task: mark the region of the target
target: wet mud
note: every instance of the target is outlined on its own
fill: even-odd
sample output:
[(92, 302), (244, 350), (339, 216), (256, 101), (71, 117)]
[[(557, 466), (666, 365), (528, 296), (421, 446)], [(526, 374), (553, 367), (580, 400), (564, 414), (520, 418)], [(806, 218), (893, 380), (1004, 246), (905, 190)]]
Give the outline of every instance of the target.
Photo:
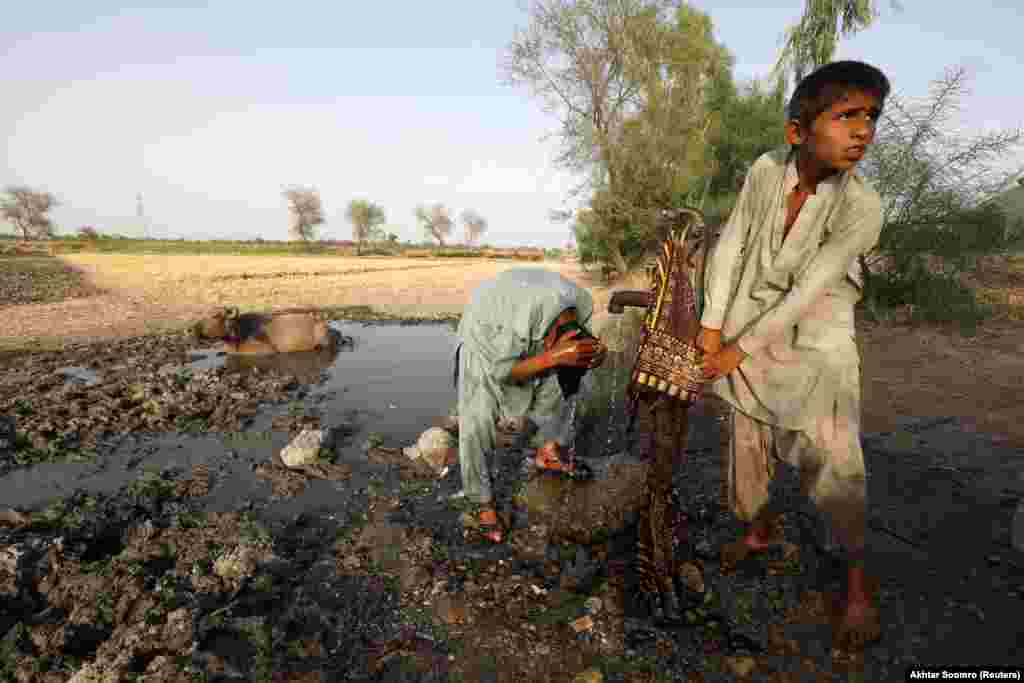
[[(8, 359), (0, 386), (0, 413), (15, 413), (23, 438), (0, 476), (0, 681), (394, 681), (776, 681), (901, 680), (908, 666), (940, 661), (1006, 663), (1019, 646), (1016, 613), (1024, 596), (1024, 575), (1003, 539), (1011, 491), (992, 484), (994, 473), (1012, 466), (1012, 453), (980, 449), (955, 472), (943, 469), (941, 425), (909, 424), (903, 433), (865, 437), (873, 515), (868, 559), (876, 569), (885, 637), (863, 655), (832, 650), (830, 621), (844, 573), (813, 508), (799, 498), (794, 474), (782, 472), (774, 487), (787, 512), (779, 532), (787, 543), (766, 557), (723, 568), (717, 551), (741, 531), (722, 502), (723, 406), (710, 399), (693, 408), (686, 460), (677, 468), (675, 487), (690, 523), (686, 576), (680, 577), (685, 623), (656, 623), (638, 600), (628, 482), (645, 464), (641, 438), (624, 437), (620, 403), (609, 406), (613, 429), (581, 433), (579, 452), (599, 474), (608, 501), (567, 490), (571, 484), (533, 476), (529, 424), (503, 430), (493, 461), (498, 512), (511, 531), (507, 545), (493, 547), (475, 534), (473, 508), (453, 495), (461, 488), (457, 465), (440, 477), (405, 457), (401, 449), (436, 421), (450, 428), (452, 328), (438, 325), (363, 325), (341, 321), (336, 325), (357, 343), (333, 357), (301, 356), (272, 360), (225, 357), (175, 335)], [(288, 469), (276, 455), (304, 427), (326, 427), (331, 445), (316, 463)], [(956, 539), (970, 535), (971, 553), (956, 553)], [(584, 501), (568, 515), (566, 496)]]

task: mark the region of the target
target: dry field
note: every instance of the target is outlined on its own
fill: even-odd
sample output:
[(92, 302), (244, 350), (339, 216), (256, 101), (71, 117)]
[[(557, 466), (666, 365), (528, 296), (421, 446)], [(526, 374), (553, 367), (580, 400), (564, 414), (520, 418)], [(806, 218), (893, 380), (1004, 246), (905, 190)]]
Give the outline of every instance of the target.
[[(63, 263), (79, 270), (102, 294), (88, 293), (67, 299), (2, 307), (5, 325), (0, 348), (29, 348), (58, 341), (112, 338), (181, 329), (206, 311), (229, 303), (248, 311), (302, 307), (328, 308), (365, 307), (391, 317), (432, 318), (459, 314), (477, 284), (506, 269), (527, 264), (504, 260), (400, 258), (378, 257), (349, 258), (82, 254), (61, 256)], [(1024, 299), (1024, 256), (989, 258), (972, 278), (986, 301), (1011, 305), (972, 338), (961, 336), (957, 330), (932, 326), (911, 327), (899, 320), (883, 324), (858, 323), (863, 362), (864, 429), (869, 432), (890, 430), (901, 416), (957, 416), (1024, 449), (1024, 334), (1020, 304)], [(554, 270), (592, 290), (597, 311), (603, 311), (610, 293), (574, 263), (547, 261), (537, 265)]]

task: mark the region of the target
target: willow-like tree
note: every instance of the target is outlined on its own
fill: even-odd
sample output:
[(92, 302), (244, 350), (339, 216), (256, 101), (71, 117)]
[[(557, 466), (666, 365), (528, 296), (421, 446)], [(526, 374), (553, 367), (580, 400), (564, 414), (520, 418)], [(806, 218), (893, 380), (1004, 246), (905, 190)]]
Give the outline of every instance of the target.
[[(803, 14), (799, 22), (786, 30), (784, 46), (776, 67), (778, 73), (791, 72), (797, 81), (813, 70), (833, 60), (840, 38), (852, 35), (871, 26), (878, 15), (876, 2), (872, 0), (806, 0)], [(900, 2), (892, 0), (890, 4), (896, 9), (902, 9)]]
[(322, 203), (318, 192), (315, 188), (293, 187), (283, 191), (288, 207), (291, 220), (289, 228), (290, 239), (308, 241), (313, 239), (315, 227), (324, 223)]
[(535, 0), (529, 4), (529, 27), (518, 31), (507, 52), (502, 67), (507, 83), (527, 87), (560, 122), (561, 150), (557, 160), (564, 167), (587, 175), (588, 181), (575, 192), (592, 191), (585, 238), (607, 242), (600, 250), (620, 271), (628, 270), (627, 257), (640, 250), (643, 236), (653, 230), (653, 215), (692, 191), (691, 180), (706, 173), (704, 151), (714, 131), (714, 121), (705, 107), (704, 90), (714, 73), (729, 67), (728, 53), (713, 40), (710, 18), (678, 0)]
[(444, 247), (444, 239), (451, 233), (454, 224), (446, 207), (439, 202), (429, 207), (420, 204), (415, 210), (415, 217), (427, 236), (437, 240), (440, 246)]
[(362, 243), (375, 235), (386, 221), (385, 213), (382, 207), (370, 201), (362, 199), (353, 199), (349, 204), (346, 210), (346, 219), (353, 225), (353, 238), (357, 245), (357, 251), (361, 250)]
[(48, 192), (34, 190), (25, 186), (9, 186), (4, 189), (5, 196), (0, 202), (0, 216), (14, 226), (24, 240), (43, 239), (54, 236), (55, 230), (48, 212), (59, 205), (55, 196)]

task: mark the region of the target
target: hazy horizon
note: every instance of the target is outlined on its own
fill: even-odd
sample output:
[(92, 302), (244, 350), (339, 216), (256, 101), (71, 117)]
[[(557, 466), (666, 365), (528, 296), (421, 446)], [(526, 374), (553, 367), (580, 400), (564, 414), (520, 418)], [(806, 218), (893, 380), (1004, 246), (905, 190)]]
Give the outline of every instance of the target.
[[(570, 237), (570, 224), (550, 222), (550, 211), (568, 207), (567, 194), (578, 180), (553, 164), (558, 142), (541, 139), (559, 125), (527, 91), (502, 85), (497, 62), (526, 17), (512, 0), (485, 3), (451, 2), (401, 7), (317, 3), (302, 12), (228, 1), (205, 7), (123, 9), (113, 2), (84, 2), (66, 7), (46, 2), (9, 8), (0, 36), (7, 107), (0, 111), (0, 137), (6, 141), (0, 186), (23, 184), (54, 193), (63, 204), (51, 213), (63, 235), (90, 224), (102, 232), (170, 239), (287, 239), (288, 215), (281, 192), (288, 185), (310, 185), (320, 190), (327, 222), (317, 230), (318, 239), (351, 240), (352, 231), (343, 214), (350, 199), (365, 198), (384, 206), (388, 230), (404, 242), (425, 240), (412, 215), (416, 205), (443, 202), (457, 215), (473, 208), (490, 222), (482, 241), (498, 246), (562, 247)], [(948, 66), (965, 65), (974, 73), (958, 125), (968, 134), (1022, 126), (1024, 97), (1011, 83), (1024, 58), (1017, 32), (1019, 17), (1012, 1), (975, 3), (968, 14), (957, 4), (906, 0), (900, 12), (882, 0), (876, 25), (841, 44), (836, 58), (862, 59), (885, 69), (900, 96), (921, 97)], [(766, 76), (776, 59), (783, 30), (801, 15), (804, 0), (766, 3), (693, 2), (712, 17), (717, 37), (735, 57), (737, 82)], [(137, 219), (137, 195), (142, 193), (144, 220)], [(461, 224), (449, 241), (462, 242)]]

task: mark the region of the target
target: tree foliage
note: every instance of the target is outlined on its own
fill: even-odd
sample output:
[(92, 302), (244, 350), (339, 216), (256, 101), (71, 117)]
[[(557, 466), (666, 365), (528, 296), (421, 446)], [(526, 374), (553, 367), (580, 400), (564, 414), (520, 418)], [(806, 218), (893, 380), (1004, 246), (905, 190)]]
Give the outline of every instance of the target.
[[(832, 60), (837, 48), (839, 37), (851, 35), (871, 26), (877, 16), (876, 3), (872, 0), (806, 0), (804, 12), (799, 22), (786, 30), (784, 46), (776, 66), (776, 73), (792, 72), (796, 82), (808, 73)], [(899, 7), (894, 1), (892, 6)]]
[(383, 237), (380, 233), (380, 227), (386, 223), (386, 216), (383, 208), (375, 203), (362, 199), (354, 199), (349, 204), (346, 210), (346, 219), (353, 225), (353, 239), (359, 244), (376, 236)]
[(427, 236), (436, 240), (440, 246), (444, 246), (444, 239), (449, 236), (453, 228), (453, 223), (448, 210), (443, 204), (437, 203), (429, 207), (420, 204), (415, 210), (415, 217)]
[(714, 138), (716, 121), (707, 108), (706, 85), (731, 66), (731, 57), (713, 38), (710, 18), (689, 6), (672, 0), (534, 0), (530, 5), (530, 25), (516, 34), (502, 67), (509, 83), (529, 88), (561, 122), (559, 163), (572, 170), (588, 173), (590, 180), (582, 188), (594, 193), (576, 236), (606, 242), (600, 251), (622, 271), (628, 268), (627, 261), (642, 251), (642, 241), (653, 232), (657, 211), (680, 203), (694, 190), (696, 178), (704, 176), (709, 161), (705, 155), (708, 141)]
[(28, 186), (11, 186), (4, 188), (5, 197), (0, 202), (0, 216), (12, 224), (25, 240), (50, 238), (56, 233), (48, 212), (60, 204), (55, 196), (48, 192), (34, 190)]
[(476, 211), (472, 209), (467, 209), (462, 212), (461, 217), (464, 228), (465, 240), (467, 244), (474, 244), (487, 229), (488, 223), (486, 219)]
[(284, 196), (286, 200), (291, 218), (289, 233), (289, 239), (307, 241), (313, 240), (315, 227), (324, 223), (322, 203), (318, 192), (315, 188), (294, 187), (284, 190)]
[(784, 144), (784, 131), (786, 96), (786, 80), (780, 77), (771, 87), (758, 80), (736, 86), (729, 77), (716, 85), (712, 107), (717, 111), (720, 118), (718, 135), (712, 146), (711, 154), (715, 161), (714, 173), (709, 177), (708, 192), (710, 197), (735, 196), (752, 163), (761, 155)]
[[(953, 117), (959, 110), (960, 99), (967, 91), (968, 75), (964, 68), (951, 68), (933, 82), (929, 95), (920, 102), (909, 102), (895, 94), (888, 99), (869, 155), (860, 169), (883, 198), (883, 227), (878, 247), (860, 260), (866, 279), (865, 298), (875, 305), (921, 304), (924, 315), (937, 315), (954, 310), (949, 298), (959, 298), (967, 307), (972, 299), (958, 289), (959, 275), (973, 267), (977, 256), (1006, 249), (1014, 239), (1005, 213), (992, 199), (1011, 184), (1021, 170), (1005, 168), (1007, 157), (1024, 143), (1024, 129), (1015, 129), (967, 136), (956, 130)], [(929, 294), (927, 289), (944, 292), (941, 296)]]

